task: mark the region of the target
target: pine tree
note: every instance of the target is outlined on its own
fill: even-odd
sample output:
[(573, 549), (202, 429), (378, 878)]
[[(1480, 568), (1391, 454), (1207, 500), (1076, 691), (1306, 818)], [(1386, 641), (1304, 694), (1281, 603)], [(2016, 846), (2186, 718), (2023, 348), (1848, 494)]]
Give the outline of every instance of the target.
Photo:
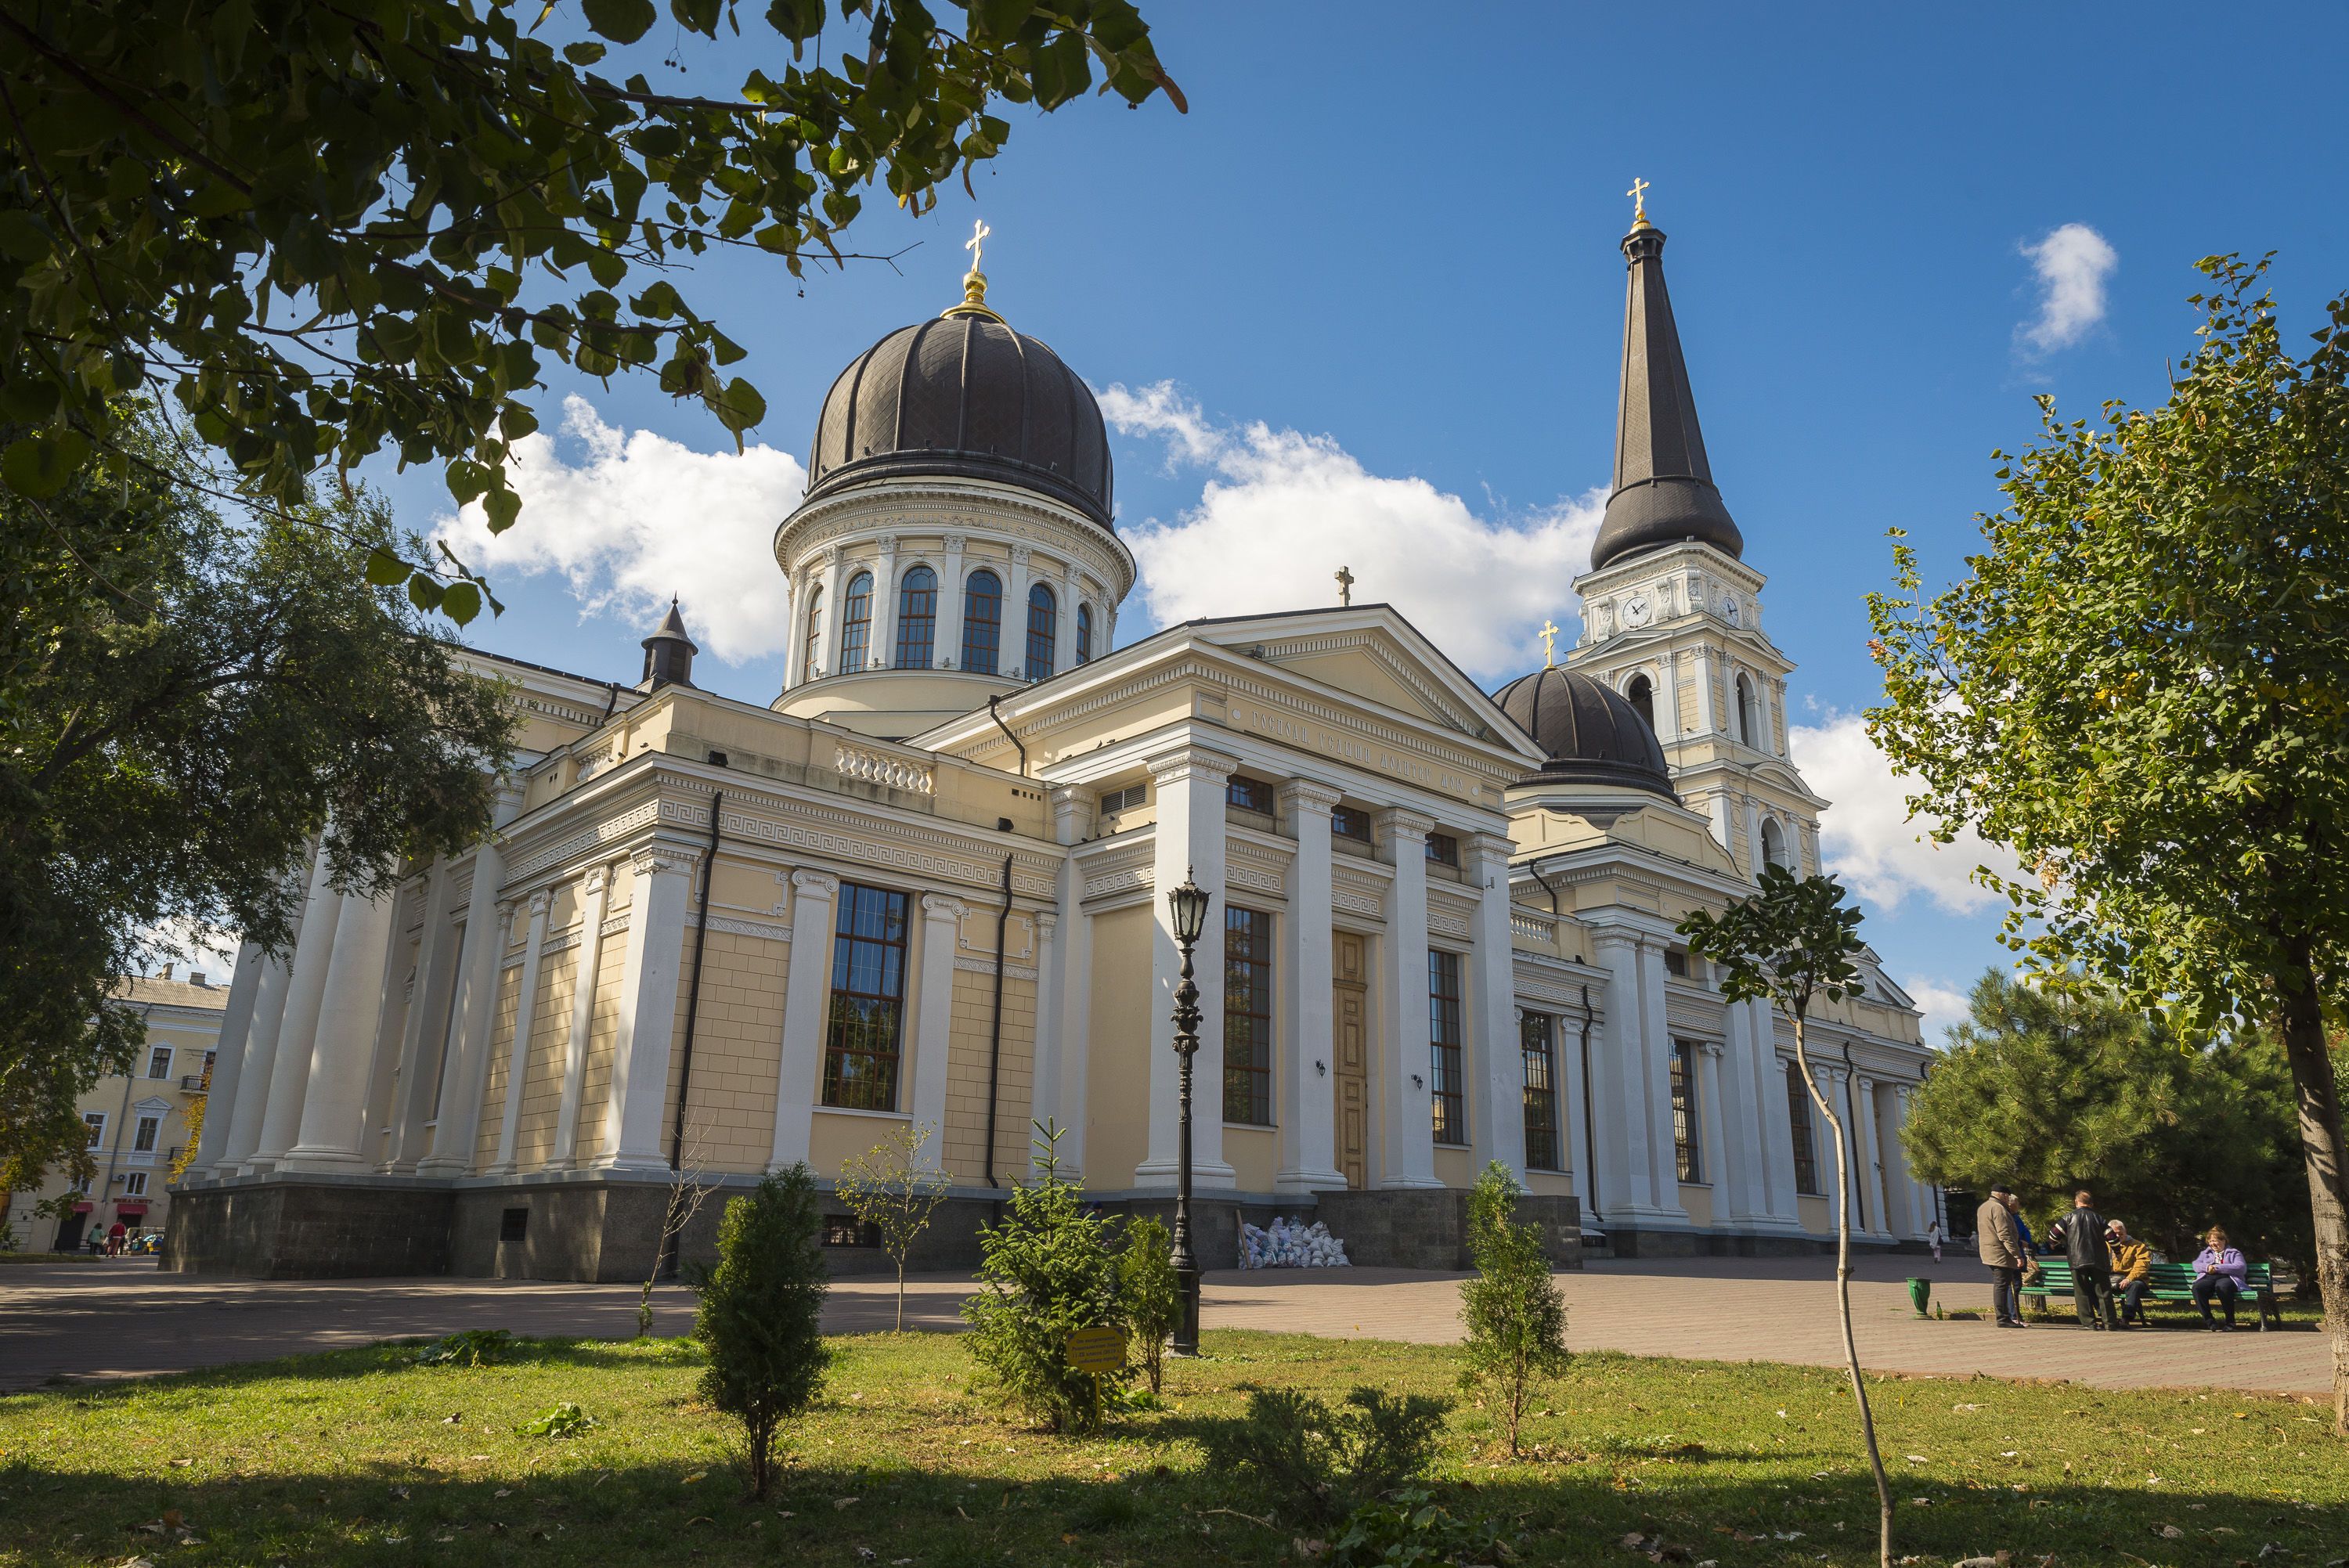
[(1491, 1162), (1469, 1192), (1469, 1249), (1479, 1275), (1462, 1286), (1463, 1315), (1466, 1328), (1463, 1387), (1487, 1390), (1500, 1402), (1512, 1456), (1518, 1454), (1521, 1420), (1540, 1381), (1563, 1375), (1570, 1358), (1564, 1343), (1567, 1312), (1536, 1226), (1516, 1224), (1512, 1216), (1521, 1189), (1506, 1165)]
[(1152, 1394), (1162, 1392), (1164, 1348), (1178, 1322), (1181, 1309), (1180, 1284), (1173, 1264), (1170, 1236), (1164, 1224), (1153, 1215), (1128, 1222), (1125, 1246), (1118, 1260), (1124, 1319)]
[(781, 1176), (766, 1176), (753, 1193), (729, 1202), (721, 1222), (715, 1267), (695, 1265), (693, 1284), (701, 1296), (694, 1331), (710, 1358), (700, 1386), (703, 1398), (742, 1421), (746, 1432), (751, 1497), (763, 1500), (772, 1480), (774, 1439), (782, 1424), (808, 1408), (819, 1395), (830, 1354), (820, 1335), (820, 1315), (828, 1282), (820, 1253), (821, 1218), (811, 1177), (803, 1162)]

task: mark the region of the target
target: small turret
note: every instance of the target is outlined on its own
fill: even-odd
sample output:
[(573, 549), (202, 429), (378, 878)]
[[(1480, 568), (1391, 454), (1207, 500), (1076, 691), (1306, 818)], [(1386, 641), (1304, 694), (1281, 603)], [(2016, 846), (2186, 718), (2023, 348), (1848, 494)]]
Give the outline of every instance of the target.
[(656, 633), (642, 641), (646, 657), (638, 689), (648, 693), (671, 685), (691, 686), (691, 665), (698, 647), (688, 636), (677, 599), (673, 597), (670, 608)]

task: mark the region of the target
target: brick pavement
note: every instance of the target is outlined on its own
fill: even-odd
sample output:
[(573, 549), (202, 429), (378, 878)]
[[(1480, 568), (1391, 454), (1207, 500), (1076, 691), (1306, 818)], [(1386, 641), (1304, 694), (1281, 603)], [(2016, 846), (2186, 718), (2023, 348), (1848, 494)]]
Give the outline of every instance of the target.
[[(504, 1327), (519, 1334), (623, 1337), (634, 1333), (636, 1287), (446, 1278), (336, 1281), (254, 1281), (163, 1274), (144, 1260), (70, 1260), (0, 1267), (0, 1389), (28, 1387), (50, 1378), (131, 1377), (476, 1327)], [(1983, 1272), (1969, 1263), (1871, 1257), (1861, 1261), (1854, 1288), (1856, 1330), (1866, 1366), (1929, 1374), (2066, 1377), (2103, 1387), (2218, 1387), (2313, 1394), (2330, 1389), (2324, 1338), (2308, 1327), (2211, 1336), (2184, 1327), (2139, 1334), (2090, 1335), (2064, 1323), (2018, 1333), (1967, 1322), (1918, 1322), (1899, 1280), (1913, 1272), (1936, 1280), (1936, 1297), (1952, 1309), (1986, 1306)], [(1806, 1260), (1622, 1260), (1557, 1275), (1569, 1307), (1569, 1344), (1635, 1354), (1839, 1365), (1829, 1261)], [(1364, 1268), (1336, 1272), (1210, 1273), (1204, 1295), (1206, 1325), (1443, 1344), (1457, 1338), (1457, 1275)], [(825, 1326), (836, 1333), (887, 1328), (893, 1309), (893, 1282), (864, 1277), (834, 1283)], [(931, 1275), (910, 1282), (907, 1325), (923, 1329), (954, 1329), (968, 1278)], [(680, 1334), (690, 1326), (691, 1295), (678, 1286), (655, 1291), (657, 1332)]]

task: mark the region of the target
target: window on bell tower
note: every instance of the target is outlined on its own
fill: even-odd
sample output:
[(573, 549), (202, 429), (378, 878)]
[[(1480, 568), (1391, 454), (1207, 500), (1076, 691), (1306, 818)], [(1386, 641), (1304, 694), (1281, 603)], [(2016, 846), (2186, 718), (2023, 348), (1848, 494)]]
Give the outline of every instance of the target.
[(1755, 746), (1756, 725), (1754, 716), (1754, 699), (1753, 686), (1747, 676), (1741, 673), (1735, 679), (1735, 707), (1739, 741), (1751, 748)]
[(1625, 689), (1625, 695), (1648, 725), (1652, 733), (1656, 729), (1653, 686), (1649, 677), (1643, 674), (1633, 676)]

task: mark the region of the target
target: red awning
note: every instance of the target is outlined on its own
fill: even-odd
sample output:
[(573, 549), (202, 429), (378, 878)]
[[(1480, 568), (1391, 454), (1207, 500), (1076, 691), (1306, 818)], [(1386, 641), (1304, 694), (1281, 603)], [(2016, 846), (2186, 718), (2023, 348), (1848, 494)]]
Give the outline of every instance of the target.
[(118, 1215), (125, 1219), (142, 1217), (146, 1213), (147, 1205), (142, 1202), (118, 1202), (117, 1206)]
[(78, 1214), (82, 1214), (91, 1212), (94, 1207), (93, 1203), (88, 1201), (84, 1201), (75, 1203), (72, 1212)]

